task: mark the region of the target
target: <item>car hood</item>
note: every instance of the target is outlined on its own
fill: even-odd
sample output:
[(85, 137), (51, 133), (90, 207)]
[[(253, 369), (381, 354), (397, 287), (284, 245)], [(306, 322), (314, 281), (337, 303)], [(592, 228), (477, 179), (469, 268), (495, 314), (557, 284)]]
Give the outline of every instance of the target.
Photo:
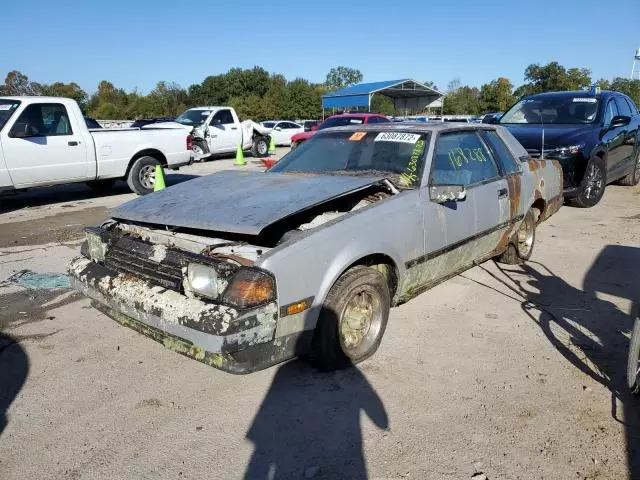
[(278, 173), (224, 171), (191, 180), (133, 200), (113, 209), (110, 213), (113, 219), (171, 226), (241, 234), (258, 235), (268, 226), (280, 220), (330, 200), (368, 187), (378, 182), (383, 178), (319, 175), (302, 175)]
[(586, 134), (592, 132), (595, 128), (591, 125), (568, 125), (550, 124), (542, 126), (541, 124), (526, 125), (506, 124), (500, 124), (508, 129), (517, 140), (528, 150), (540, 150), (542, 142), (542, 132), (544, 128), (544, 140), (545, 148), (563, 146), (567, 146), (576, 142), (580, 143), (580, 139)]
[(291, 137), (291, 142), (305, 141), (307, 140), (317, 132), (315, 131), (309, 131), (307, 132), (301, 132), (296, 134)]

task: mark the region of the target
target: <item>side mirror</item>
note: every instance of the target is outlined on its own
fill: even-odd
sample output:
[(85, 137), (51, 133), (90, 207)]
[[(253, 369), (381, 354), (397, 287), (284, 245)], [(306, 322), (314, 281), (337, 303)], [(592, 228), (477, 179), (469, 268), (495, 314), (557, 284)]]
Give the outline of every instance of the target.
[(631, 120), (630, 116), (619, 115), (612, 118), (610, 126), (612, 128), (618, 127), (625, 126), (629, 124)]
[(437, 203), (444, 203), (452, 201), (463, 201), (466, 197), (466, 191), (464, 185), (437, 185), (435, 186), (430, 186), (429, 188), (430, 200)]
[(210, 124), (210, 125), (214, 126), (221, 125), (221, 123), (222, 123), (220, 119), (213, 119)]

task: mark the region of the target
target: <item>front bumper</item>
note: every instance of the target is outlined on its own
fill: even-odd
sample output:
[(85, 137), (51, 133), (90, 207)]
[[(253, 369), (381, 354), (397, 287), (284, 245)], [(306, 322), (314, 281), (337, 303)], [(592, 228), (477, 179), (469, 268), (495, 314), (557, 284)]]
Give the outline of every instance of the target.
[(195, 298), (189, 298), (175, 291), (152, 285), (130, 275), (120, 274), (84, 257), (76, 257), (68, 267), (74, 287), (92, 299), (95, 307), (115, 320), (161, 343), (166, 347), (219, 369), (232, 373), (247, 373), (267, 367), (296, 356), (301, 344), (300, 334), (275, 338), (277, 319), (277, 306), (275, 302), (247, 312), (241, 312), (231, 307), (208, 303)]

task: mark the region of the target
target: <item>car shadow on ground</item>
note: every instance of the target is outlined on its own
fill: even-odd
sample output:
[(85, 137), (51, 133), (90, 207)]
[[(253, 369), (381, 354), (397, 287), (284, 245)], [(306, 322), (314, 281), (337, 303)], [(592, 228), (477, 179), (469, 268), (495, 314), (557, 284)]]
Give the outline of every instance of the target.
[(20, 343), (12, 337), (4, 333), (0, 333), (0, 438), (8, 423), (8, 418), (7, 411), (20, 391), (26, 380), (29, 369), (29, 363), (27, 355)]
[[(510, 293), (501, 293), (521, 302), (523, 311), (536, 323), (552, 345), (576, 368), (611, 391), (611, 412), (614, 419), (624, 425), (627, 450), (626, 454), (630, 478), (640, 478), (640, 401), (629, 393), (626, 380), (627, 360), (630, 333), (633, 327), (634, 313), (640, 300), (640, 281), (637, 276), (640, 266), (640, 248), (615, 245), (608, 245), (601, 251), (585, 276), (582, 290), (571, 285), (541, 263), (533, 262), (517, 267), (512, 267), (496, 264), (507, 280), (482, 267), (484, 271), (509, 289)], [(603, 297), (614, 296), (631, 302), (631, 315)], [(622, 404), (622, 413), (617, 407)]]
[(280, 366), (246, 436), (254, 445), (254, 451), (244, 475), (245, 479), (315, 478), (332, 479), (336, 478), (363, 479), (368, 478), (363, 448), (361, 425), (361, 412), (365, 413), (379, 429), (389, 428), (389, 420), (381, 399), (360, 370), (354, 366), (334, 372), (319, 372), (302, 360), (296, 360)]
[[(132, 193), (125, 181), (117, 181), (108, 191), (97, 191), (82, 183), (65, 184), (48, 187), (39, 187), (22, 191), (0, 193), (0, 214), (15, 211), (27, 207), (38, 207), (56, 203), (82, 201)], [(166, 187), (177, 184), (199, 177), (194, 175), (166, 172), (165, 177)]]

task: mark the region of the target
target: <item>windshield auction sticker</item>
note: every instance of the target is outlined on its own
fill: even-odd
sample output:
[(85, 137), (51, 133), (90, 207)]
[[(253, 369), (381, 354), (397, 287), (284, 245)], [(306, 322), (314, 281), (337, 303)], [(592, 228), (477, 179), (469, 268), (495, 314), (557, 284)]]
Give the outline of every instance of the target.
[(359, 141), (363, 139), (366, 135), (366, 132), (355, 132), (349, 137), (349, 141)]
[(1, 104), (0, 107), (0, 111), (10, 110), (16, 105), (14, 104)]
[(582, 103), (596, 103), (597, 101), (597, 99), (596, 98), (576, 97), (574, 99), (573, 97), (573, 102)]
[(396, 132), (380, 132), (376, 137), (374, 141), (376, 142), (380, 141), (395, 142), (415, 144), (418, 140), (420, 138), (420, 134), (416, 134)]

